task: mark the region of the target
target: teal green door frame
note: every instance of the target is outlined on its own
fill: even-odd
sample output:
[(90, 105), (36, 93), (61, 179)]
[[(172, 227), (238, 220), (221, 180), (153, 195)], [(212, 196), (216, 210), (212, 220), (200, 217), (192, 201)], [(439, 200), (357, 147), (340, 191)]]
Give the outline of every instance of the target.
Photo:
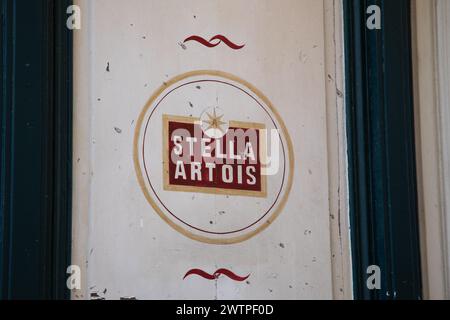
[(70, 263), (71, 223), (71, 173), (72, 151), (71, 117), (72, 113), (72, 34), (66, 27), (66, 10), (71, 1), (64, 0), (1, 0), (1, 61), (0, 122), (1, 126), (0, 149), (0, 299), (62, 299), (70, 297), (66, 285), (66, 269)]
[[(419, 242), (414, 127), (414, 113), (413, 102), (410, 6), (410, 0), (345, 0), (346, 101), (347, 115), (351, 228), (355, 299), (418, 299), (422, 298)], [(366, 27), (367, 9), (370, 5), (378, 5), (381, 9), (382, 28), (378, 30), (370, 30)], [(369, 290), (366, 283), (368, 277), (367, 268), (372, 265), (380, 266), (381, 273), (381, 290)]]

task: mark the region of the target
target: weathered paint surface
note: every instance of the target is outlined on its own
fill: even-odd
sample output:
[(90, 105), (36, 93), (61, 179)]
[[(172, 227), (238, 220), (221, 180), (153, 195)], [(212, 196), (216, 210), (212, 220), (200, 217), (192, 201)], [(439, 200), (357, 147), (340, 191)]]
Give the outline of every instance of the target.
[[(329, 73), (329, 67), (336, 73), (335, 47), (329, 47), (325, 29), (334, 30), (335, 25), (325, 26), (325, 8), (333, 9), (332, 1), (303, 0), (265, 1), (199, 1), (97, 0), (79, 2), (83, 15), (82, 28), (76, 35), (76, 73), (74, 185), (74, 259), (83, 269), (82, 290), (74, 292), (73, 298), (103, 297), (107, 299), (118, 299), (122, 297), (184, 299), (330, 299), (337, 296), (336, 285), (340, 286), (347, 272), (333, 266), (335, 256), (345, 257), (337, 261), (340, 265), (349, 263), (345, 259), (348, 249), (339, 245), (347, 235), (347, 229), (339, 230), (341, 208), (337, 201), (340, 180), (337, 176), (342, 168), (333, 164), (343, 151), (330, 146), (340, 144), (341, 140), (329, 141), (336, 123), (342, 123), (339, 114), (333, 113), (333, 124), (329, 126), (330, 117), (327, 102), (336, 113), (337, 101), (342, 94), (335, 73)], [(145, 198), (139, 185), (133, 161), (133, 141), (139, 114), (151, 95), (165, 82), (174, 77), (193, 70), (219, 70), (236, 75), (253, 84), (267, 96), (276, 107), (291, 137), (295, 159), (292, 190), (280, 215), (266, 230), (243, 242), (227, 245), (209, 244), (193, 240), (174, 230), (157, 215)], [(191, 35), (199, 35), (208, 40), (215, 35), (224, 35), (236, 45), (246, 44), (240, 50), (224, 43), (210, 48), (197, 41), (183, 41)], [(183, 279), (187, 272), (198, 268), (213, 276), (212, 280), (194, 274)], [(190, 208), (189, 198), (174, 198), (175, 207)], [(231, 270), (237, 277), (250, 275), (243, 281), (235, 281), (221, 269)], [(230, 196), (230, 202), (240, 200)]]

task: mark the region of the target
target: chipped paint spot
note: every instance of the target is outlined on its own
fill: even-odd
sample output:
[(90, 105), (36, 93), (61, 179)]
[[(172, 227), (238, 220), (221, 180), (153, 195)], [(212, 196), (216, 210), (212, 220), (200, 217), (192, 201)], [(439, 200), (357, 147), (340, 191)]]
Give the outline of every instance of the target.
[(307, 63), (307, 62), (309, 58), (307, 54), (303, 53), (303, 51), (300, 51), (299, 56), (300, 61), (304, 64)]
[(105, 300), (105, 298), (100, 296), (98, 292), (91, 292), (90, 295), (91, 300)]
[(119, 134), (123, 133), (122, 132), (122, 130), (120, 128), (116, 127), (114, 127), (114, 130)]

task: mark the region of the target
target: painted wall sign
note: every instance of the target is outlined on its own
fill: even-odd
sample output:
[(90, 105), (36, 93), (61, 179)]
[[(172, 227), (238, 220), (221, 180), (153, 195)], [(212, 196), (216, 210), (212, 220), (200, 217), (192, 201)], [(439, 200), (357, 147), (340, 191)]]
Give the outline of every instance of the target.
[[(340, 289), (332, 283), (341, 274), (333, 269), (332, 262), (346, 246), (333, 245), (344, 238), (345, 226), (340, 226), (332, 242), (330, 220), (338, 221), (337, 208), (331, 206), (340, 187), (328, 173), (337, 162), (334, 141), (327, 143), (339, 122), (337, 117), (329, 119), (326, 110), (340, 110), (332, 101), (336, 94), (337, 80), (334, 52), (337, 41), (332, 37), (340, 28), (326, 34), (324, 16), (333, 12), (334, 2), (313, 0), (128, 0), (80, 0), (83, 28), (76, 32), (76, 84), (74, 177), (74, 263), (80, 266), (87, 292), (76, 292), (80, 299), (96, 292), (107, 299), (133, 296), (139, 299), (330, 299)], [(327, 93), (331, 93), (329, 109), (327, 105)]]
[[(136, 127), (134, 152), (136, 172), (144, 194), (155, 211), (174, 229), (195, 240), (216, 244), (230, 244), (246, 240), (268, 227), (280, 213), (288, 197), (292, 184), (294, 161), (291, 141), (285, 125), (272, 103), (257, 89), (249, 83), (233, 75), (218, 71), (194, 71), (180, 75), (162, 85), (150, 99), (141, 113)], [(173, 198), (189, 202), (189, 207), (174, 206)]]

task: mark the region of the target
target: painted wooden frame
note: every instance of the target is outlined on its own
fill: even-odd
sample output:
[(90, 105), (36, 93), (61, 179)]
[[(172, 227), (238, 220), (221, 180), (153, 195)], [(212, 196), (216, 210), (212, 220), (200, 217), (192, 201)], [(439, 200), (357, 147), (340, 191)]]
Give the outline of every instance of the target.
[(2, 19), (2, 59), (1, 66), (2, 74), (1, 107), (0, 121), (2, 128), (0, 143), (0, 282), (0, 299), (64, 299), (70, 297), (66, 285), (66, 269), (70, 265), (71, 233), (72, 105), (72, 36), (66, 25), (66, 11), (71, 2), (67, 0), (56, 1), (23, 1), (1, 0)]
[[(419, 245), (414, 128), (411, 57), (410, 0), (351, 1), (347, 0), (344, 2), (346, 50), (346, 94), (349, 159), (350, 205), (354, 283), (354, 295), (356, 299), (418, 299), (422, 297)], [(370, 30), (366, 28), (367, 8), (371, 5), (379, 5), (381, 9), (382, 23), (382, 30)], [(366, 283), (368, 277), (367, 270), (370, 265), (379, 265), (381, 272), (381, 290), (369, 290)]]
[(450, 52), (449, 28), (450, 22), (450, 3), (444, 0), (417, 1), (413, 2), (414, 77), (414, 91), (416, 103), (416, 134), (418, 145), (417, 151), (418, 167), (419, 205), (421, 240), (424, 297), (428, 299), (450, 299), (450, 258), (448, 247), (450, 241), (449, 230), (450, 214), (449, 210), (450, 198), (450, 113), (449, 109), (450, 95), (448, 86), (450, 71), (450, 66), (448, 59)]

